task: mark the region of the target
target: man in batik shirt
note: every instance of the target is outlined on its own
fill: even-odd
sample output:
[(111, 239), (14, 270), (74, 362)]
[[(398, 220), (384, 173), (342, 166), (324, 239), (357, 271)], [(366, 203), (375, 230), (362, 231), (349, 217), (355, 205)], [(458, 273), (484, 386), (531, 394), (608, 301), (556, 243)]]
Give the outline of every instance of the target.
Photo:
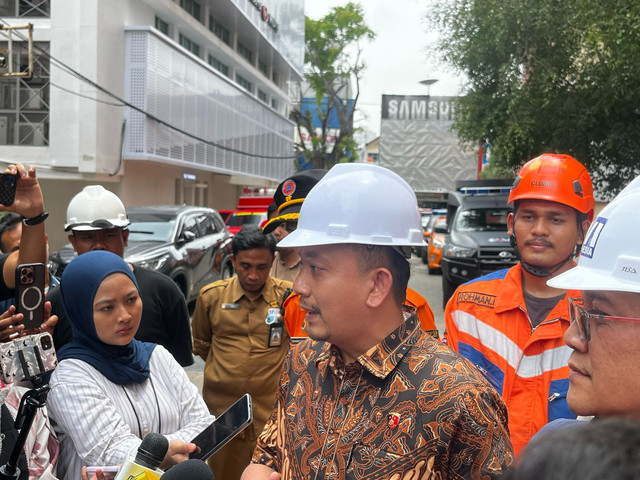
[(470, 363), (422, 331), (416, 317), (402, 308), (410, 272), (411, 246), (421, 244), (422, 229), (415, 195), (405, 181), (385, 168), (360, 164), (338, 164), (311, 190), (301, 209), (298, 228), (283, 240), (285, 246), (299, 249), (303, 267), (294, 284), (294, 290), (301, 295), (300, 306), (307, 311), (307, 331), (310, 338), (293, 347), (284, 366), (274, 408), (242, 479), (294, 480), (339, 479), (499, 479), (514, 457), (508, 434), (506, 409), (500, 397)]

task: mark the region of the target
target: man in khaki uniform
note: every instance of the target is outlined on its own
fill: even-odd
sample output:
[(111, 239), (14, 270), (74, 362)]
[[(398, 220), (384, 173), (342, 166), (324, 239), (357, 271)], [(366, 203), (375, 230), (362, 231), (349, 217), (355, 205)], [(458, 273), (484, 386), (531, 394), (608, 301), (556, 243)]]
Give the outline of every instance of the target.
[(217, 479), (238, 480), (250, 459), (258, 437), (273, 407), (281, 369), (287, 351), (289, 340), (281, 314), (281, 306), (286, 289), (292, 286), (291, 282), (273, 278), (269, 274), (274, 258), (276, 239), (273, 235), (265, 235), (258, 226), (246, 226), (232, 240), (233, 264), (238, 276), (206, 285), (199, 293), (192, 322), (193, 342), (193, 352), (205, 360), (203, 396), (212, 414), (218, 416), (244, 394), (249, 393), (253, 400), (253, 423), (212, 457), (208, 461)]

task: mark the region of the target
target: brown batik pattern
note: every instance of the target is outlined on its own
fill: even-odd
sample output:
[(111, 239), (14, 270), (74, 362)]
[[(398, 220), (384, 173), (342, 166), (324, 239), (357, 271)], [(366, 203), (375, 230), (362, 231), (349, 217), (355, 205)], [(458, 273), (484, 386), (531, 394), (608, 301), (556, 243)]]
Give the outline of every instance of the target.
[(467, 361), (423, 332), (413, 316), (395, 331), (352, 364), (344, 366), (338, 349), (324, 342), (307, 341), (296, 346), (286, 360), (274, 410), (258, 442), (253, 461), (267, 465), (282, 473), (282, 480), (349, 479), (498, 479), (513, 459), (512, 448), (508, 437), (506, 409), (501, 399)]

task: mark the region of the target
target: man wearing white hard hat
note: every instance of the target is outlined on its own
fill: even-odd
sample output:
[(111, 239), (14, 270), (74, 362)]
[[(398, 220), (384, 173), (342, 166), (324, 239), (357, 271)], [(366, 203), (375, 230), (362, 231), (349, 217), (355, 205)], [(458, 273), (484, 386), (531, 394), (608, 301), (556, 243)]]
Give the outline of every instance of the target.
[(572, 350), (569, 360), (570, 382), (567, 398), (568, 407), (575, 413), (582, 416), (607, 417), (621, 415), (640, 417), (640, 377), (637, 372), (640, 361), (640, 238), (640, 188), (637, 179), (602, 211), (588, 230), (577, 266), (547, 282), (555, 288), (574, 288), (582, 291), (582, 299), (569, 299), (571, 324), (564, 337), (567, 344)]
[(301, 295), (301, 307), (307, 311), (307, 332), (310, 338), (292, 347), (284, 365), (273, 411), (260, 437), (251, 462), (241, 479), (287, 480), (365, 478), (433, 478), (484, 479), (499, 478), (513, 459), (507, 428), (506, 410), (500, 397), (471, 364), (422, 330), (415, 314), (402, 309), (410, 273), (411, 246), (422, 244), (422, 228), (416, 198), (409, 185), (393, 172), (377, 166), (360, 164), (338, 164), (311, 190), (301, 208), (297, 229), (281, 241), (282, 246), (299, 249), (303, 267), (294, 284), (294, 290)]
[[(193, 364), (190, 320), (185, 299), (178, 287), (168, 276), (154, 270), (130, 265), (140, 289), (140, 295), (145, 305), (142, 315), (140, 326), (135, 338), (142, 341), (160, 344), (165, 347), (183, 367)], [(130, 221), (127, 216), (125, 207), (117, 195), (100, 185), (89, 185), (71, 199), (67, 209), (67, 221), (64, 228), (69, 233), (68, 238), (78, 255), (95, 250), (105, 250), (124, 258), (124, 251), (128, 243)], [(52, 312), (59, 316), (59, 321), (54, 332), (54, 342), (57, 350), (72, 340), (71, 326), (64, 311), (60, 292), (53, 289), (48, 298), (52, 304)]]

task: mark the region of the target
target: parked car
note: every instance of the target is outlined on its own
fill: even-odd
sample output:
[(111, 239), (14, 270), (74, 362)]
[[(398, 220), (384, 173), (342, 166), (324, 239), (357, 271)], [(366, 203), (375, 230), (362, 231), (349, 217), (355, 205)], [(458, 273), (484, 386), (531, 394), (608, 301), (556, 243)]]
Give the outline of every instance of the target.
[[(124, 251), (125, 260), (135, 265), (155, 270), (167, 275), (176, 282), (188, 302), (195, 300), (200, 289), (207, 284), (220, 279), (231, 277), (234, 273), (231, 258), (231, 236), (220, 216), (216, 211), (210, 208), (180, 205), (154, 206), (132, 207), (127, 209), (127, 214), (130, 219), (128, 245)], [(49, 266), (55, 275), (61, 275), (65, 267), (74, 258), (75, 253), (70, 243), (50, 255)]]
[[(432, 215), (432, 208), (420, 208), (421, 218), (421, 222), (423, 229), (427, 224), (429, 220)], [(414, 246), (410, 248), (412, 248), (412, 252), (418, 256), (421, 256), (423, 248), (422, 246)], [(426, 242), (426, 236), (425, 239)]]
[(445, 236), (447, 232), (447, 221), (446, 216), (438, 216), (434, 223), (433, 228), (430, 233), (427, 250), (427, 255), (428, 259), (427, 264), (429, 274), (434, 274), (440, 272), (440, 264), (442, 256), (442, 251), (444, 244)]
[(421, 248), (420, 253), (421, 259), (424, 264), (428, 264), (428, 247), (430, 238), (436, 221), (440, 218), (444, 216), (446, 217), (446, 209), (434, 209), (430, 215), (425, 222), (424, 217), (423, 218), (423, 236), (425, 243)]
[(227, 218), (226, 225), (227, 228), (232, 235), (240, 231), (245, 225), (261, 225), (263, 221), (267, 219), (267, 215), (266, 211), (236, 211)]

